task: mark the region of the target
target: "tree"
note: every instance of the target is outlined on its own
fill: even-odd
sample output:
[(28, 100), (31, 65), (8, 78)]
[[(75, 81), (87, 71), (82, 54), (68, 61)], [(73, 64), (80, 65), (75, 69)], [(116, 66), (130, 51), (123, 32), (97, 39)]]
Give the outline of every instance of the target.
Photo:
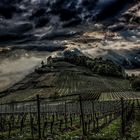
[(137, 79), (134, 79), (131, 83), (132, 88), (137, 91), (140, 91), (140, 78), (135, 78)]
[(42, 67), (41, 65), (42, 69), (45, 65), (44, 61), (42, 61), (41, 63)]

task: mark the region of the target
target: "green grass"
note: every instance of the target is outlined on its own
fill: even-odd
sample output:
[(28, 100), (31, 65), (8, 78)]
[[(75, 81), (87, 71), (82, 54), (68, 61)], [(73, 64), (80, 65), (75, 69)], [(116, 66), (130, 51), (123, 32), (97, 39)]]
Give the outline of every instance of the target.
[(110, 140), (108, 139), (113, 140), (120, 138), (119, 137), (120, 122), (120, 118), (117, 119), (111, 123), (111, 124), (104, 128), (96, 134), (94, 134), (90, 136), (89, 135), (89, 140), (100, 139), (105, 140), (103, 139), (107, 139)]
[(139, 111), (135, 112), (135, 120), (133, 126), (132, 124), (132, 128), (131, 135), (132, 139), (136, 139), (134, 140), (140, 139), (140, 112), (139, 114), (140, 109)]

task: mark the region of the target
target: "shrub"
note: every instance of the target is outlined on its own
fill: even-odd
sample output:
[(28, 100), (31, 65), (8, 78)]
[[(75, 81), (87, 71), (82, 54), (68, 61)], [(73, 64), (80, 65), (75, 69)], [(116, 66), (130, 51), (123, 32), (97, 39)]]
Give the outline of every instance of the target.
[(134, 79), (131, 83), (132, 88), (136, 90), (136, 91), (140, 91), (140, 78), (135, 78), (137, 79)]

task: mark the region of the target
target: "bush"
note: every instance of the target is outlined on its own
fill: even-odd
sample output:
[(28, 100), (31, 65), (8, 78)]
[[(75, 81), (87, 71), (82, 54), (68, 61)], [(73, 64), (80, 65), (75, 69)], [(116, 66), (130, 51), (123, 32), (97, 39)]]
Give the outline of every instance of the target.
[(134, 79), (131, 83), (132, 88), (136, 90), (136, 91), (140, 91), (140, 78), (135, 78), (137, 79)]

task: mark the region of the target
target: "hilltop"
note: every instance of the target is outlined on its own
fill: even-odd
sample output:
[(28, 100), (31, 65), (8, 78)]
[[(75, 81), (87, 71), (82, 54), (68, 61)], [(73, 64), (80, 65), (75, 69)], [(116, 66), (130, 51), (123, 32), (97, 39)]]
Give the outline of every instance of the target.
[[(57, 98), (58, 97), (74, 94), (80, 94), (86, 99), (92, 99), (97, 100), (101, 98), (101, 99), (105, 98), (101, 96), (102, 92), (104, 96), (110, 94), (110, 99), (113, 98), (110, 92), (114, 92), (114, 97), (116, 92), (117, 95), (119, 93), (122, 97), (123, 95), (124, 97), (123, 92), (127, 91), (128, 95), (124, 92), (126, 98), (130, 98), (132, 89), (129, 80), (125, 80), (125, 79), (122, 74), (122, 78), (121, 76), (108, 75), (101, 73), (97, 73), (93, 71), (89, 68), (83, 65), (79, 65), (73, 64), (64, 60), (57, 60), (57, 62), (55, 58), (55, 61), (47, 64), (42, 63), (42, 66), (38, 68), (32, 73), (28, 75), (22, 80), (14, 85), (10, 88), (1, 94), (1, 96), (3, 96), (2, 100), (5, 101), (25, 100), (34, 99), (38, 93), (41, 97)], [(94, 60), (90, 59), (90, 61), (96, 62), (99, 67), (101, 67), (103, 62), (104, 62), (103, 66), (107, 66), (108, 61), (102, 60)], [(116, 65), (116, 69), (118, 67), (115, 63), (114, 66)], [(88, 59), (87, 57), (84, 58)], [(120, 96), (117, 97), (120, 98)]]

